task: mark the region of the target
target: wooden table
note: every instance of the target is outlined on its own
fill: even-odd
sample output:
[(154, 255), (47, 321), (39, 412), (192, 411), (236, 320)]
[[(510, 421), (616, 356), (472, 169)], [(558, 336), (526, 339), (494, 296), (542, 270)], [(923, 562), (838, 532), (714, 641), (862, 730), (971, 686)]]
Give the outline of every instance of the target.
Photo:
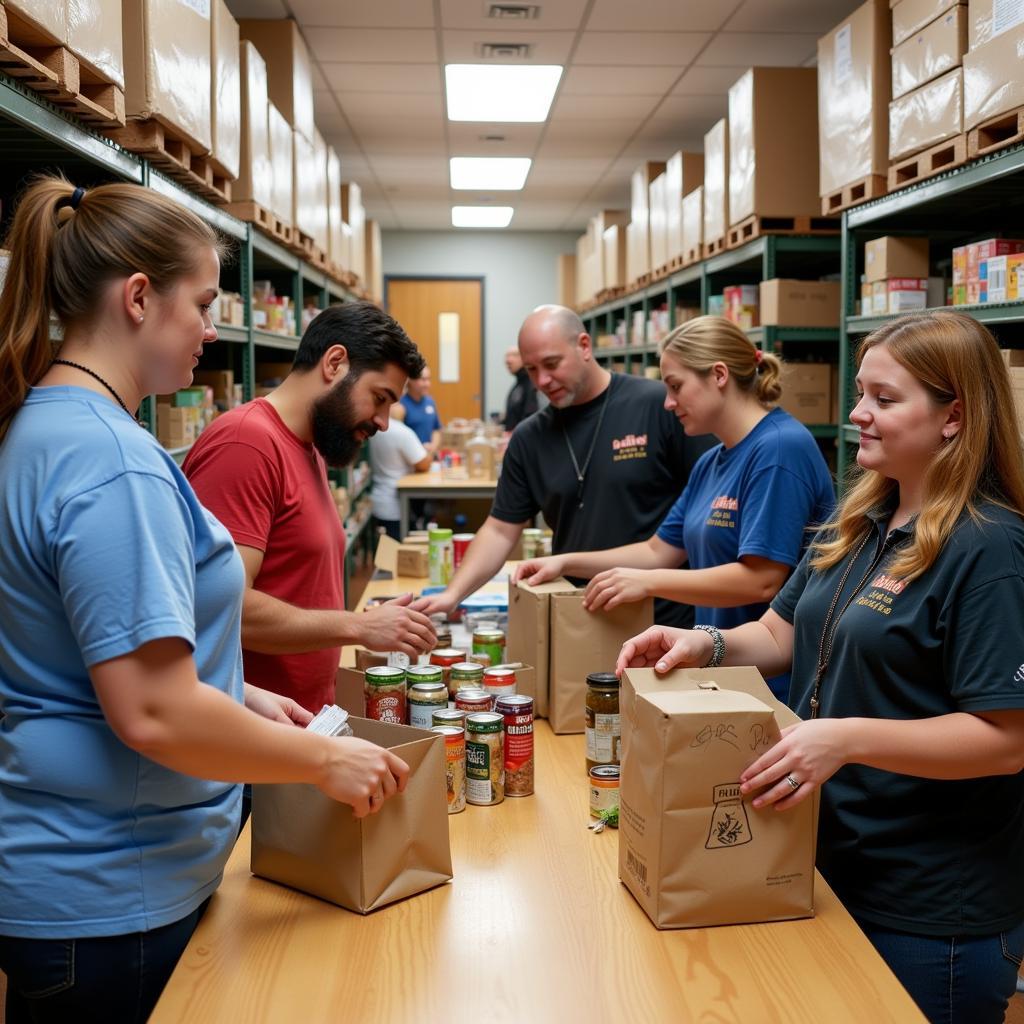
[(409, 513), (411, 499), (454, 499), (458, 498), (481, 499), (492, 499), (498, 483), (494, 480), (466, 479), (443, 479), (439, 472), (427, 472), (403, 476), (397, 484), (401, 513), (401, 536), (405, 537), (409, 531)]
[(537, 726), (537, 794), (491, 807), (472, 807), (449, 819), (455, 881), (364, 917), (250, 875), (248, 826), (230, 859), (222, 885), (163, 994), (150, 1024), (355, 1021), (394, 1024), (457, 1021), (575, 1024), (579, 1022), (713, 1021), (740, 1024), (924, 1021), (908, 997), (820, 876), (816, 886), (816, 918), (775, 924), (658, 932), (617, 878), (617, 832), (589, 833), (583, 737), (553, 735), (544, 721)]

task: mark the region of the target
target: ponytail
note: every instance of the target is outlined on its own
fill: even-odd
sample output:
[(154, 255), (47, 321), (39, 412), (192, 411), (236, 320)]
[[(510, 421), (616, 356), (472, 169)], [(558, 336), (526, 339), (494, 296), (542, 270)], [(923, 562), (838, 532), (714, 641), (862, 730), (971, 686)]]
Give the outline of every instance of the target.
[(158, 293), (168, 293), (181, 278), (194, 271), (202, 248), (212, 248), (221, 256), (224, 249), (215, 232), (197, 216), (164, 196), (136, 185), (109, 183), (89, 190), (77, 189), (63, 177), (39, 176), (26, 188), (18, 203), (6, 241), (11, 257), (5, 283), (0, 295), (0, 441), (28, 393), (49, 368), (55, 353), (50, 338), (50, 317), (52, 312), (65, 330), (88, 325), (99, 313), (106, 284), (141, 271)]
[(772, 352), (761, 352), (757, 366), (754, 384), (754, 392), (761, 403), (767, 405), (777, 402), (782, 393), (782, 360)]

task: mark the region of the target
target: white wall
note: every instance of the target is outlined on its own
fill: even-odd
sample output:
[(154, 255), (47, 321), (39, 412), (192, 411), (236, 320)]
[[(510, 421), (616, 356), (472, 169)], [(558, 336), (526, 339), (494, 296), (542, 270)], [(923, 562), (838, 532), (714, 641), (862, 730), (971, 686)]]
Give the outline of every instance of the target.
[(484, 414), (502, 410), (512, 380), (504, 365), (504, 351), (515, 343), (520, 324), (527, 314), (538, 305), (557, 302), (557, 255), (574, 251), (578, 232), (519, 232), (462, 230), (443, 232), (411, 231), (407, 232), (385, 231), (382, 235), (382, 262), (384, 275), (479, 276), (484, 277)]

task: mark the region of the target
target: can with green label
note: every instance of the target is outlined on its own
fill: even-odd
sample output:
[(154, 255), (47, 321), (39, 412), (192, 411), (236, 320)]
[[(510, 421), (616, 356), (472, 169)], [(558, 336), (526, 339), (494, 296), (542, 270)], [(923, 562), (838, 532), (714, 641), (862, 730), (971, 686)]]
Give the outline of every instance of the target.
[(491, 712), (479, 712), (466, 715), (466, 751), (467, 803), (486, 806), (501, 803), (504, 798), (504, 716)]
[(428, 563), (429, 581), (431, 585), (447, 586), (453, 574), (453, 531), (449, 529), (439, 529), (431, 529), (428, 534)]

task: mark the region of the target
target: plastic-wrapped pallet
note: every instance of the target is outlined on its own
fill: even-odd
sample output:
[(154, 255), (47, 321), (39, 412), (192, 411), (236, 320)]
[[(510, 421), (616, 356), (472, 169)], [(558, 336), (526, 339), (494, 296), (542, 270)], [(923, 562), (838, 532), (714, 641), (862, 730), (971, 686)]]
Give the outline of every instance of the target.
[(212, 0), (212, 28), (211, 157), (223, 174), (231, 179), (238, 178), (241, 153), (241, 72), (239, 28), (224, 0)]
[(274, 212), (275, 203), (273, 167), (270, 154), (269, 113), (265, 62), (253, 44), (243, 40), (239, 47), (241, 96), (240, 153), (238, 178), (233, 187), (233, 201), (254, 202), (266, 210)]
[[(66, 9), (68, 45), (84, 66), (101, 79), (123, 89), (125, 84), (122, 26), (122, 0), (67, 0)], [(47, 5), (35, 2), (32, 7), (43, 7)]]
[(276, 217), (287, 225), (293, 224), (294, 212), (293, 208), (294, 196), (293, 165), (294, 154), (293, 129), (273, 103), (268, 102), (270, 152), (270, 158), (272, 167), (273, 195), (272, 210)]

